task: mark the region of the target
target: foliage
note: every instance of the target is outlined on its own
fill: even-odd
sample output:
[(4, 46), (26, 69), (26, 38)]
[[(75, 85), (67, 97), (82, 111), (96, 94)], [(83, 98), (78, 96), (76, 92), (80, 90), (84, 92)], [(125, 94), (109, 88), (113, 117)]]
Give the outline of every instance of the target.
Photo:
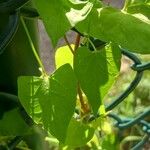
[[(24, 108), (26, 112), (36, 125), (41, 127), (46, 131), (48, 135), (52, 136), (59, 141), (59, 147), (63, 149), (74, 149), (83, 147), (86, 145), (89, 147), (99, 149), (114, 149), (118, 148), (118, 140), (111, 123), (107, 118), (108, 112), (105, 111), (105, 104), (104, 100), (120, 73), (121, 59), (121, 49), (123, 48), (135, 53), (144, 54), (150, 54), (150, 44), (147, 39), (150, 39), (150, 22), (149, 18), (150, 12), (149, 2), (140, 2), (135, 1), (130, 3), (126, 3), (125, 7), (121, 10), (109, 6), (98, 0), (89, 0), (85, 1), (77, 0), (33, 0), (35, 7), (44, 23), (48, 34), (52, 41), (53, 46), (56, 47), (58, 40), (64, 36), (67, 45), (60, 48), (56, 51), (56, 71), (50, 75), (47, 74), (39, 57), (36, 52), (29, 32), (22, 17), (21, 20), (35, 56), (39, 64), (41, 72), (41, 76), (22, 76), (18, 78), (18, 96), (21, 104)], [(7, 112), (0, 121), (0, 128), (3, 128), (3, 133), (0, 132), (3, 135), (24, 135), (25, 133), (30, 134), (28, 130), (29, 128), (20, 117), (16, 108)], [(77, 35), (75, 43), (72, 46), (65, 35), (65, 33), (71, 29), (77, 31)], [(13, 126), (14, 130), (10, 131), (9, 127), (4, 124), (8, 124), (8, 120), (15, 119), (16, 115), (18, 124), (14, 123)], [(94, 43), (97, 38), (99, 42), (98, 46)], [(95, 119), (91, 121), (91, 117), (94, 117)], [(143, 96), (148, 97), (145, 93)]]

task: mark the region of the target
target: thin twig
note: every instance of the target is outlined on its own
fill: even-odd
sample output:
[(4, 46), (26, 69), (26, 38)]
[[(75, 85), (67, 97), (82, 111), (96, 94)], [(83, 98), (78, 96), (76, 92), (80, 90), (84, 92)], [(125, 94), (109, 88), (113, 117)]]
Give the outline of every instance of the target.
[(80, 34), (77, 33), (77, 36), (75, 42), (75, 46), (74, 51), (76, 51), (80, 44), (80, 40), (81, 38)]
[[(81, 108), (85, 114), (86, 113), (88, 112), (87, 106), (84, 101), (84, 99), (82, 93), (82, 92), (79, 82), (78, 83), (78, 93), (81, 106)], [(77, 33), (77, 34), (76, 38), (75, 43), (74, 51), (75, 53), (78, 48), (80, 44), (81, 35)]]
[(65, 34), (64, 39), (65, 41), (72, 53), (74, 56), (74, 51), (69, 42)]
[(79, 83), (78, 84), (78, 92), (79, 98), (81, 105), (81, 109), (85, 112), (86, 112), (86, 108), (85, 105), (82, 93)]

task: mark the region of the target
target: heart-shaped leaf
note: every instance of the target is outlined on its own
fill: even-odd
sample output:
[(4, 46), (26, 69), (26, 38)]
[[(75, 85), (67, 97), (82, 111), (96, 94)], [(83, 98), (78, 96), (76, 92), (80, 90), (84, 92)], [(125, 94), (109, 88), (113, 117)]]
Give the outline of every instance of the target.
[(74, 62), (74, 69), (80, 84), (83, 91), (87, 97), (92, 107), (94, 113), (96, 114), (98, 110), (99, 106), (103, 104), (102, 100), (104, 97), (108, 92), (110, 88), (113, 84), (118, 74), (119, 74), (120, 66), (121, 53), (119, 48), (113, 44), (109, 44), (102, 49), (101, 50), (93, 51), (93, 52), (89, 50), (85, 47), (80, 47), (76, 52)]
[(49, 77), (35, 77), (31, 76), (27, 77), (19, 77), (18, 82), (18, 94), (22, 104), (27, 112), (32, 118), (35, 122), (39, 124), (43, 124), (44, 128), (48, 131), (60, 141), (64, 143), (66, 136), (69, 123), (74, 113), (75, 105), (76, 105), (77, 87), (77, 83), (76, 78), (72, 69), (70, 65), (66, 64), (61, 67), (57, 70)]

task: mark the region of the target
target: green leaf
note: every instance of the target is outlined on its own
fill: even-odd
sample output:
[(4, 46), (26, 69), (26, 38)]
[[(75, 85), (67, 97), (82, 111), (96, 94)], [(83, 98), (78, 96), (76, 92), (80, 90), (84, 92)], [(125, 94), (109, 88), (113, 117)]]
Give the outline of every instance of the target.
[[(56, 50), (55, 57), (56, 68), (58, 68), (63, 65), (67, 63), (69, 63), (73, 68), (73, 55), (71, 51), (68, 46), (64, 46), (62, 47), (61, 47)], [(74, 45), (72, 44), (71, 45), (71, 46), (74, 50)]]
[(106, 112), (104, 104), (103, 106), (102, 104), (99, 108), (99, 114), (102, 116), (106, 116)]
[(145, 3), (140, 4), (132, 5), (127, 8), (127, 12), (133, 14), (141, 13), (142, 14), (150, 19), (150, 5)]
[[(43, 21), (47, 31), (52, 40), (53, 45), (56, 46), (57, 43), (60, 38), (72, 27), (79, 22), (85, 19), (91, 10), (93, 6), (93, 2), (88, 1), (80, 2), (82, 1), (72, 0), (34, 0), (35, 4), (40, 15)], [(92, 1), (94, 0), (90, 0)]]
[(80, 84), (83, 91), (87, 97), (90, 103), (94, 113), (96, 114), (101, 104), (103, 104), (102, 100), (114, 82), (119, 72), (120, 64), (120, 60), (121, 56), (119, 48), (113, 44), (110, 44), (101, 50), (93, 51), (94, 52), (89, 51), (86, 47), (80, 47), (77, 51), (75, 55), (74, 69)]
[(3, 136), (15, 136), (24, 135), (28, 133), (29, 131), (29, 127), (25, 122), (19, 112), (18, 108), (16, 108), (10, 111), (6, 112), (5, 113), (3, 117), (0, 121), (0, 135)]
[(86, 19), (77, 25), (77, 29), (81, 32), (85, 34), (88, 34), (101, 40), (109, 42), (110, 41), (117, 44), (126, 49), (130, 50), (130, 51), (144, 54), (148, 54), (150, 51), (150, 43), (146, 40), (150, 39), (150, 21), (146, 21), (139, 17), (138, 18), (132, 15), (122, 11), (110, 7), (106, 7), (104, 8), (97, 8), (93, 9)]
[(109, 150), (114, 150), (119, 149), (119, 144), (120, 144), (117, 138), (117, 136), (116, 138), (114, 132), (113, 134), (109, 134), (104, 137), (101, 142), (102, 149)]
[(37, 124), (43, 124), (44, 128), (48, 131), (59, 140), (59, 141), (64, 142), (69, 123), (74, 113), (75, 105), (76, 105), (77, 87), (77, 82), (73, 71), (70, 65), (66, 64), (61, 67), (57, 70), (49, 77), (45, 77), (43, 78), (30, 76), (28, 77), (20, 77), (18, 80), (18, 94), (22, 104), (27, 112)]
[(148, 3), (150, 1), (148, 0), (132, 0), (132, 2), (130, 3), (135, 4)]
[(65, 144), (73, 147), (79, 147), (84, 146), (87, 142), (91, 140), (94, 134), (94, 130), (93, 128), (74, 119), (72, 119), (69, 125), (68, 129), (67, 136)]

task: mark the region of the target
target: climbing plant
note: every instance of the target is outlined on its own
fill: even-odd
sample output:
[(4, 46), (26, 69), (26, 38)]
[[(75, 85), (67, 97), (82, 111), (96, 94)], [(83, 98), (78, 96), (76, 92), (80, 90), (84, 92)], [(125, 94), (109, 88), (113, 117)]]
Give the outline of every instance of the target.
[[(149, 108), (134, 120), (128, 120), (124, 121), (110, 112), (111, 110), (119, 104), (123, 99), (129, 95), (139, 82), (142, 76), (142, 71), (150, 69), (150, 63), (142, 64), (134, 54), (150, 54), (150, 22), (149, 18), (150, 14), (150, 1), (136, 1), (126, 0), (125, 4), (122, 10), (110, 6), (102, 1), (98, 0), (33, 0), (34, 7), (24, 6), (25, 0), (15, 1), (11, 0), (0, 4), (0, 13), (11, 10), (12, 6), (20, 15), (20, 19), (27, 37), (33, 53), (39, 65), (41, 76), (22, 76), (18, 77), (18, 97), (21, 109), (24, 112), (23, 119), (16, 115), (17, 109), (10, 110), (13, 115), (6, 113), (0, 123), (0, 127), (8, 134), (23, 136), (25, 134), (31, 134), (33, 125), (39, 126), (45, 130), (50, 135), (56, 138), (59, 142), (60, 149), (73, 149), (84, 146), (96, 136), (100, 131), (106, 134), (103, 136), (111, 136), (111, 125), (108, 116), (118, 121), (117, 127), (121, 129), (131, 125), (141, 120), (150, 114)], [(64, 37), (66, 44), (56, 50), (55, 57), (56, 69), (50, 76), (46, 71), (33, 43), (30, 33), (24, 18), (36, 18), (41, 19), (52, 42), (53, 48), (55, 49), (59, 39)], [(131, 68), (137, 72), (137, 76), (130, 86), (125, 92), (109, 105), (105, 105), (104, 99), (119, 76), (121, 63), (122, 54), (127, 56), (135, 63)], [(12, 117), (17, 117), (21, 128), (17, 129), (17, 124), (13, 123), (15, 130), (11, 130), (5, 126)], [(76, 33), (76, 38), (74, 43), (70, 43), (65, 33), (70, 30)], [(144, 141), (149, 140), (148, 126), (145, 134)], [(13, 5), (6, 8), (11, 1), (14, 1)], [(142, 144), (140, 142), (139, 146), (134, 146), (139, 148)], [(96, 138), (101, 138), (100, 135)], [(149, 126), (147, 122), (146, 125)]]

